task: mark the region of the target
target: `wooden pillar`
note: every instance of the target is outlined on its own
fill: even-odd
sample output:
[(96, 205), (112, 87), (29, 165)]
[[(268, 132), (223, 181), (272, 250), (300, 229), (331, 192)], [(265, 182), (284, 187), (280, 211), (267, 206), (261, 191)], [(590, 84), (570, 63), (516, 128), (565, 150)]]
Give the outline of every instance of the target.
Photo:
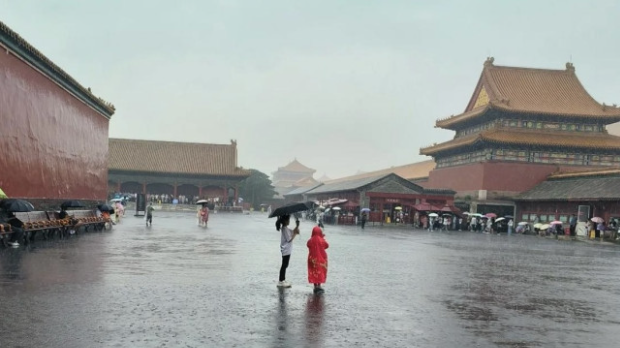
[(176, 198), (177, 198), (178, 194), (177, 196), (177, 183), (174, 183), (173, 186), (173, 197)]
[(224, 185), (223, 190), (223, 203), (226, 204), (228, 203), (228, 191), (226, 187), (226, 185)]
[(142, 193), (145, 194), (147, 193), (146, 183), (142, 183)]
[(199, 187), (199, 194), (198, 192), (199, 199), (202, 199), (203, 193), (203, 188), (201, 184)]
[(238, 203), (238, 188), (236, 185), (234, 189), (235, 191), (235, 205), (239, 204)]

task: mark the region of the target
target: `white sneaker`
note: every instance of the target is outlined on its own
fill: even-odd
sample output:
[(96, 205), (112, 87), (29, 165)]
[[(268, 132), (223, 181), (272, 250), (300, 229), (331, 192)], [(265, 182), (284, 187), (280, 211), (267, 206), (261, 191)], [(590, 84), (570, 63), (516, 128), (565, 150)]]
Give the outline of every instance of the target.
[(12, 245), (11, 246), (15, 247), (19, 247), (20, 244), (17, 242), (13, 242), (8, 244)]
[(285, 281), (280, 281), (279, 283), (278, 281), (277, 287), (286, 288), (290, 288), (291, 286), (291, 284)]

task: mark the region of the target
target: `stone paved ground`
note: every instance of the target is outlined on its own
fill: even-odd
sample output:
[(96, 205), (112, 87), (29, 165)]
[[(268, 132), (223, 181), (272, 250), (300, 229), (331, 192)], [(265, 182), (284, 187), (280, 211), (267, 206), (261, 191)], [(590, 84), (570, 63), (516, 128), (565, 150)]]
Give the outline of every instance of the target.
[(279, 235), (266, 215), (212, 214), (208, 230), (198, 228), (192, 213), (156, 212), (153, 228), (146, 228), (142, 219), (129, 216), (111, 232), (84, 234), (65, 241), (38, 241), (32, 248), (0, 249), (0, 294), (3, 304), (0, 310), (0, 347), (439, 347), (615, 347), (620, 337), (620, 255), (616, 246), (552, 240), (530, 236), (495, 236), (464, 232), (440, 233), (387, 228), (326, 227), (330, 265), (325, 295), (316, 298), (306, 282), (305, 245), (312, 224), (303, 220), (301, 238), (296, 241), (288, 277), (294, 287), (280, 292), (275, 286), (279, 265)]

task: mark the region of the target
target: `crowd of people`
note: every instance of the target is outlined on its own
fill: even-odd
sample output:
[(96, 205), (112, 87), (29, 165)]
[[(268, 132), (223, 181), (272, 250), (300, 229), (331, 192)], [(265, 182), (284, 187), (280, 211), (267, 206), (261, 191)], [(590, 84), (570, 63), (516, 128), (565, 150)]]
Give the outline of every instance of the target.
[[(160, 194), (146, 194), (146, 201), (155, 204), (174, 204), (195, 205), (201, 197), (193, 195), (178, 195), (176, 196), (166, 193)], [(126, 192), (117, 192), (110, 195), (110, 199), (116, 198), (121, 199), (123, 204), (127, 202), (136, 202), (138, 193)], [(208, 198), (207, 200), (214, 205), (225, 201), (225, 199), (220, 197), (216, 198)], [(233, 206), (237, 204), (233, 201), (223, 204)]]

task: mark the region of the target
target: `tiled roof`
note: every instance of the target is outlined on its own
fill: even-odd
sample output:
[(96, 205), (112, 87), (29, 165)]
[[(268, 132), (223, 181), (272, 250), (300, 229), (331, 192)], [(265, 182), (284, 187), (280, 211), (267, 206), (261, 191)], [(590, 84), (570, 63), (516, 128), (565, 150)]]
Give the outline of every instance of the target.
[(315, 185), (319, 182), (313, 178), (314, 177), (308, 176), (297, 181), (292, 185), (295, 187), (304, 187), (308, 186)]
[(581, 177), (558, 179), (550, 179), (543, 182), (528, 191), (523, 193), (516, 197), (517, 200), (537, 201), (556, 200), (581, 200), (588, 201), (611, 200), (616, 200), (620, 199), (620, 177), (617, 173), (613, 175)]
[(279, 167), (278, 169), (279, 171), (300, 172), (314, 173), (316, 171), (315, 170), (305, 166), (295, 159), (294, 160), (285, 166), (283, 167)]
[(107, 102), (91, 93), (90, 89), (85, 88), (63, 70), (30, 44), (18, 34), (8, 27), (7, 25), (0, 21), (0, 44), (8, 46), (9, 49), (14, 51), (20, 55), (20, 57), (46, 74), (53, 80), (60, 84), (67, 89), (84, 98), (86, 102), (100, 109), (108, 117), (112, 116), (115, 112), (115, 108), (111, 103)]
[(325, 174), (319, 178), (318, 181), (321, 182), (326, 182), (331, 180), (333, 179), (331, 179), (326, 175)]
[(469, 111), (473, 104), (471, 100), (467, 111), (459, 115), (437, 121), (436, 126), (444, 128), (450, 128), (464, 121), (475, 118), (489, 109), (494, 109), (512, 112), (529, 113), (547, 115), (554, 115), (608, 119), (609, 123), (620, 121), (620, 108), (600, 104), (589, 95), (576, 76), (574, 67), (568, 62), (565, 70), (538, 69), (500, 66), (493, 65), (491, 60), (487, 60), (483, 69), (477, 92), (482, 84), (490, 99), (489, 104)]
[(324, 184), (321, 183), (319, 183), (314, 185), (305, 187), (299, 187), (285, 194), (284, 195), (284, 196), (288, 196), (299, 195), (303, 194), (320, 186)]
[(113, 170), (158, 173), (201, 175), (249, 176), (249, 171), (236, 167), (237, 154), (236, 143), (234, 142), (229, 145), (219, 144), (192, 143), (121, 139), (109, 139), (109, 169)]
[(428, 160), (405, 165), (388, 168), (341, 178), (325, 181), (326, 184), (335, 183), (339, 182), (372, 177), (375, 177), (388, 174), (393, 173), (408, 180), (418, 179), (428, 177), (430, 172), (436, 167), (434, 160)]
[[(333, 181), (322, 185), (304, 193), (309, 194), (314, 194), (338, 192), (356, 190), (368, 185), (378, 182), (379, 186), (376, 186), (368, 192), (410, 193), (416, 192), (426, 194), (455, 195), (454, 191), (447, 189), (434, 189), (428, 190), (394, 173), (389, 173), (370, 177), (353, 178), (343, 181)], [(385, 179), (382, 183), (378, 181)]]
[(478, 133), (454, 139), (446, 142), (421, 149), (420, 153), (424, 155), (433, 155), (445, 151), (464, 146), (470, 146), (482, 142), (486, 142), (498, 144), (518, 144), (530, 146), (534, 145), (541, 146), (592, 149), (608, 149), (620, 151), (620, 137), (602, 133), (570, 132), (538, 130), (525, 129), (500, 128), (491, 129)]
[(313, 194), (332, 192), (338, 192), (343, 191), (354, 190), (367, 185), (385, 177), (390, 174), (377, 175), (379, 176), (366, 177), (334, 182), (326, 183), (306, 193)]
[(576, 178), (580, 178), (600, 176), (615, 175), (620, 175), (620, 169), (616, 168), (612, 169), (607, 168), (601, 169), (597, 169), (593, 170), (590, 168), (585, 170), (579, 171), (563, 172), (552, 174), (547, 179), (557, 179)]

